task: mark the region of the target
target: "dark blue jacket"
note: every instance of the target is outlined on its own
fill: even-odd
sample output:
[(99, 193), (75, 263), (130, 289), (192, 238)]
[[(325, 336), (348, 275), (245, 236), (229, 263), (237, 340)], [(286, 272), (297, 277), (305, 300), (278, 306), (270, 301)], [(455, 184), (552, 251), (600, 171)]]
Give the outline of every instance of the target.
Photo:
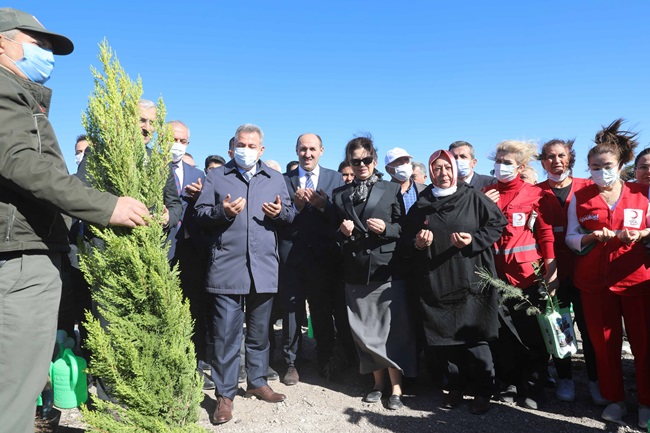
[[(258, 293), (276, 293), (278, 289), (279, 258), (278, 253), (277, 233), (278, 226), (289, 224), (294, 220), (294, 211), (283, 176), (263, 163), (258, 161), (257, 172), (248, 184), (245, 180), (232, 159), (226, 165), (211, 170), (208, 174), (200, 196), (195, 206), (197, 213), (197, 221), (207, 233), (210, 246), (206, 282), (206, 290), (212, 293), (238, 295), (248, 294), (253, 283)], [(231, 219), (225, 213), (222, 202), (229, 193), (231, 202), (240, 197), (246, 198), (246, 205), (240, 214)], [(263, 203), (275, 202), (277, 195), (281, 198), (282, 208), (278, 217), (271, 219), (262, 212)]]

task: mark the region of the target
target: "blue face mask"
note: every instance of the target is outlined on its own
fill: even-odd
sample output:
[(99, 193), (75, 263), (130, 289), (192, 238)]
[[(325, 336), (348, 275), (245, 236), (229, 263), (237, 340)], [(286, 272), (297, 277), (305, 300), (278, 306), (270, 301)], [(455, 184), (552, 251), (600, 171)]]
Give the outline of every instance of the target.
[(52, 52), (30, 43), (22, 43), (6, 38), (8, 40), (22, 45), (24, 54), (23, 58), (17, 61), (10, 59), (29, 80), (43, 85), (49, 79), (54, 68), (54, 57)]

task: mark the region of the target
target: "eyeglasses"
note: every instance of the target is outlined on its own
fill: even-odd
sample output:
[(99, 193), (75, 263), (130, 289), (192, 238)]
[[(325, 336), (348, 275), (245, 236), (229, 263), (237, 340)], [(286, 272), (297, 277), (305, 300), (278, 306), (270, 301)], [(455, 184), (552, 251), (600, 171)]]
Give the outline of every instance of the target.
[(350, 162), (351, 165), (357, 167), (361, 165), (362, 162), (365, 166), (368, 166), (374, 161), (374, 157), (364, 157), (366, 158), (358, 159), (351, 159)]

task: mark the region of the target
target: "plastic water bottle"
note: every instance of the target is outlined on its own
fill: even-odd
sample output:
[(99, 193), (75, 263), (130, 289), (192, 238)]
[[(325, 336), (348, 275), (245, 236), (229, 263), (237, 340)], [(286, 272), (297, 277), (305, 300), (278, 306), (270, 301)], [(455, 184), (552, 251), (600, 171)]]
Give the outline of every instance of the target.
[(42, 402), (41, 413), (41, 419), (49, 419), (53, 406), (53, 390), (51, 380), (48, 374), (48, 379), (46, 384), (42, 392), (41, 397)]
[(308, 337), (310, 338), (314, 338), (311, 315), (309, 315), (308, 318)]

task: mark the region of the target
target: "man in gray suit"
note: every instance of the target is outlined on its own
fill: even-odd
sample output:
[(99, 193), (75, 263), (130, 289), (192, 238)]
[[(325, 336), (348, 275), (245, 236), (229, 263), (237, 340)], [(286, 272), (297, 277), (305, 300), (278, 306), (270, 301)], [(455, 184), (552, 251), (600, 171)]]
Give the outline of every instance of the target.
[[(321, 138), (317, 134), (306, 133), (297, 138), (296, 151), (300, 165), (283, 176), (296, 211), (296, 216), (292, 225), (281, 230), (280, 253), (281, 260), (279, 300), (283, 316), (283, 353), (287, 369), (282, 381), (287, 385), (295, 385), (300, 381), (296, 363), (302, 337), (301, 328), (305, 315), (305, 298), (309, 301), (312, 324), (317, 345), (317, 357), (321, 376), (330, 377), (337, 374), (342, 365), (333, 361), (335, 342), (340, 339), (345, 346), (349, 331), (342, 288), (337, 278), (340, 259), (332, 225), (329, 221), (332, 191), (344, 183), (338, 172), (321, 167), (318, 162), (324, 150)], [(349, 336), (349, 347), (353, 346)]]
[(413, 173), (413, 167), (411, 163), (412, 157), (407, 151), (399, 147), (395, 147), (387, 152), (385, 158), (385, 168), (387, 172), (391, 177), (391, 182), (400, 184), (401, 192), (404, 203), (406, 214), (410, 208), (417, 200), (419, 195), (426, 187), (424, 184), (416, 182), (411, 178)]
[(469, 143), (465, 141), (455, 141), (450, 145), (448, 150), (453, 154), (456, 159), (458, 170), (458, 181), (462, 181), (475, 188), (480, 190), (484, 187), (496, 183), (497, 179), (491, 176), (482, 175), (473, 171), (477, 163), (473, 146)]

